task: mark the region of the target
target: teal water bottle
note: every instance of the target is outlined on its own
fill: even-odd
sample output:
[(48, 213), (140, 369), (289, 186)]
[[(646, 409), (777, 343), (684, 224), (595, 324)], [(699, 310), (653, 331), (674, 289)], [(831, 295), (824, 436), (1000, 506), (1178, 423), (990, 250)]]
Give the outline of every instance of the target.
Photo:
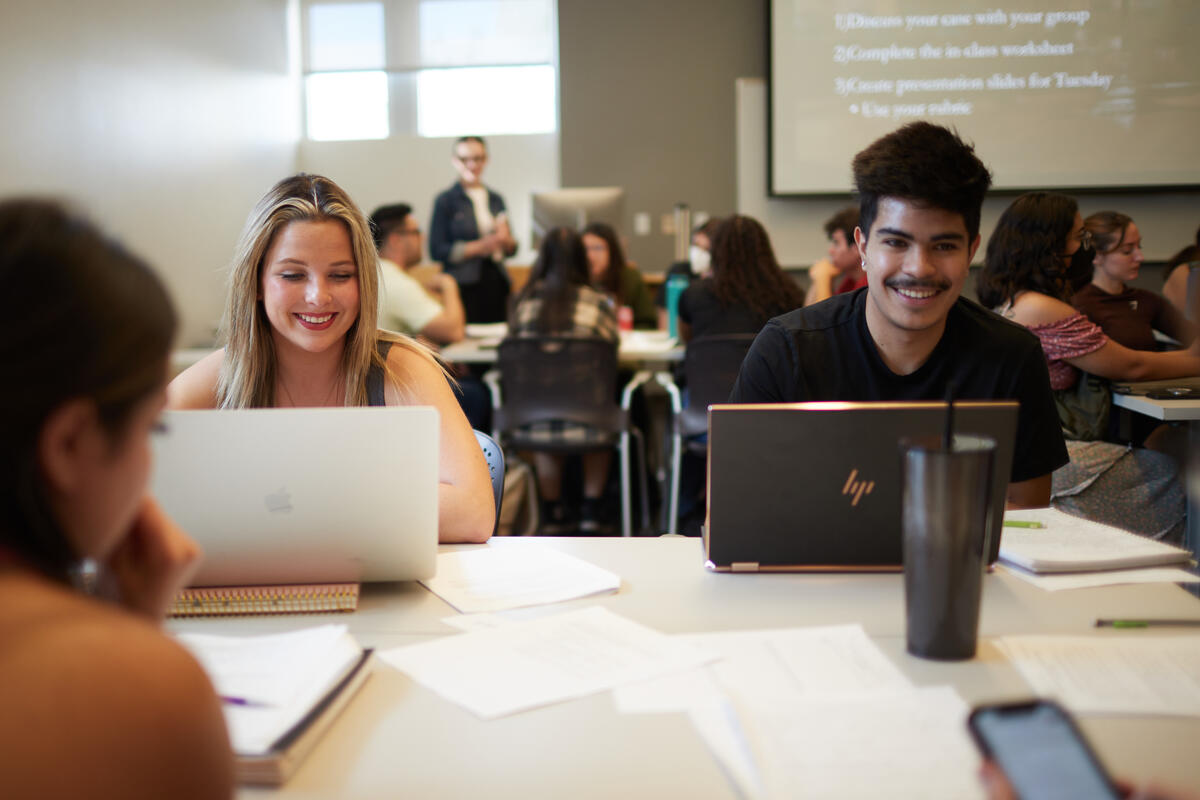
[(669, 277), (666, 284), (665, 298), (668, 315), (668, 335), (673, 338), (678, 338), (678, 305), (680, 296), (690, 283), (685, 275), (676, 274)]

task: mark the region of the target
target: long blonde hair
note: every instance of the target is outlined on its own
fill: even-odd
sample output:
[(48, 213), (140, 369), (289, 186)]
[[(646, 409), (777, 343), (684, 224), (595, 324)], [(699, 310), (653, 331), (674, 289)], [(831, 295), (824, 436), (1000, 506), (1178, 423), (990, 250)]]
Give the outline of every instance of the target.
[(377, 330), (378, 299), (380, 278), (377, 254), (367, 220), (349, 196), (329, 178), (301, 173), (281, 180), (256, 204), (240, 237), (229, 274), (227, 299), (221, 327), (226, 346), (216, 389), (218, 408), (270, 407), (275, 405), (276, 357), (271, 325), (259, 299), (263, 261), (277, 233), (292, 222), (338, 220), (347, 230), (357, 271), (359, 301), (358, 316), (346, 335), (342, 358), (342, 371), (345, 379), (344, 406), (367, 405), (366, 376), (373, 366), (381, 369), (402, 394), (408, 394), (403, 384), (388, 368), (376, 347), (378, 339), (387, 339), (437, 363), (429, 350), (410, 338)]

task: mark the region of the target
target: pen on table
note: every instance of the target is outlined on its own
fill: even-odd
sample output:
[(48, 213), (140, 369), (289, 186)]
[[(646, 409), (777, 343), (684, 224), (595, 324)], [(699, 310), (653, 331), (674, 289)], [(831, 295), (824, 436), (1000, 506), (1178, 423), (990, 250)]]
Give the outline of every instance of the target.
[(247, 707), (268, 707), (270, 704), (243, 697), (224, 695), (219, 696), (223, 704)]
[(1021, 528), (1040, 529), (1044, 527), (1043, 523), (1038, 521), (1022, 520), (1016, 520), (1004, 519), (1002, 525), (1005, 527)]
[(1165, 627), (1200, 627), (1200, 619), (1097, 619), (1094, 627), (1130, 628)]

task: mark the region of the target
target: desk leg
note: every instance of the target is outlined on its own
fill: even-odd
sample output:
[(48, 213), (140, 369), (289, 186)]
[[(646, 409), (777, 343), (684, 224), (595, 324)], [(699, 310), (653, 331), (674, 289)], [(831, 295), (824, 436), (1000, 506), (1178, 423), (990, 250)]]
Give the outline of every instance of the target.
[(666, 372), (657, 372), (654, 379), (667, 391), (671, 399), (671, 410), (672, 448), (670, 473), (671, 477), (669, 502), (667, 507), (668, 515), (665, 526), (668, 532), (673, 534), (677, 532), (681, 458), (681, 436), (679, 432), (679, 417), (682, 408), (681, 399), (681, 394), (670, 373)]

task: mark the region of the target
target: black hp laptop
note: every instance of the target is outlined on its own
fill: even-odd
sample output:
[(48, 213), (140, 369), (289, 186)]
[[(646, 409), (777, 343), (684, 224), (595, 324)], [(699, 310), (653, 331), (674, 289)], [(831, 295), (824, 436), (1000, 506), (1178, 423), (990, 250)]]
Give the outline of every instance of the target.
[[(710, 406), (707, 511), (704, 541), (708, 569), (729, 572), (782, 571), (896, 571), (902, 567), (900, 438), (942, 433), (947, 411), (944, 402), (822, 402), (786, 404), (727, 404)], [(989, 436), (997, 442), (992, 480), (992, 511), (986, 534), (989, 564), (997, 559), (1005, 496), (1012, 463), (1018, 411), (1017, 401), (968, 401), (954, 403), (955, 433)]]

